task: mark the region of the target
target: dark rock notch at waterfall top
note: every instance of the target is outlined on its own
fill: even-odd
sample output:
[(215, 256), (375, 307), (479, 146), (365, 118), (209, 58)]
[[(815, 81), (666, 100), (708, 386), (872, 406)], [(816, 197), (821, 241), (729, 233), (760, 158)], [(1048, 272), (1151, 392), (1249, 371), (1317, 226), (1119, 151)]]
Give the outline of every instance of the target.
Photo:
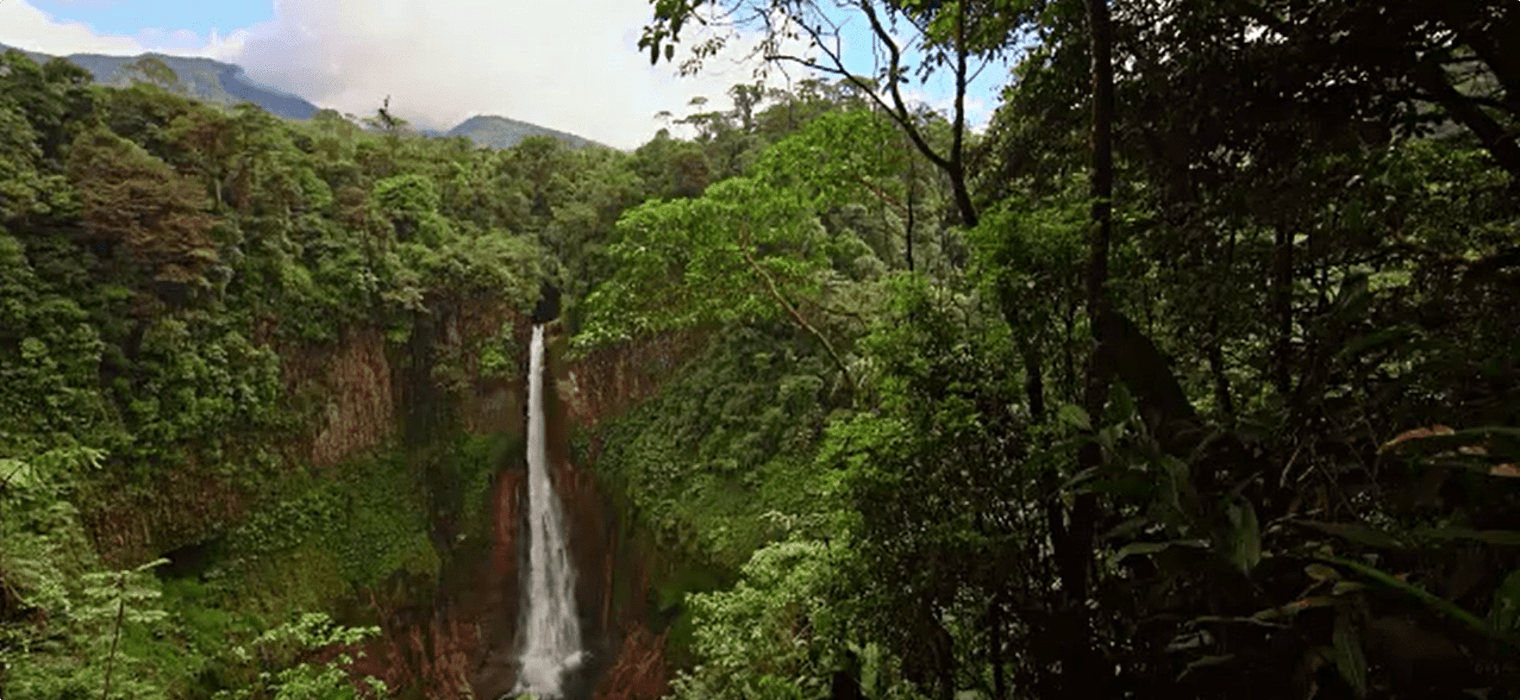
[(556, 286), (544, 282), (541, 286), (541, 295), (532, 312), (532, 323), (537, 324), (549, 323), (559, 317), (560, 311), (561, 290)]

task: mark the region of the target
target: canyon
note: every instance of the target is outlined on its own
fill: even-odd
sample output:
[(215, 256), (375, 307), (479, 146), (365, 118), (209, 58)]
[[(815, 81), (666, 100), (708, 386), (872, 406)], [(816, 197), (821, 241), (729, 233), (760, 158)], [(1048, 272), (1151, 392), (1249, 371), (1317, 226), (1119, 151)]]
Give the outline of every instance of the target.
[[(432, 503), (446, 503), (443, 494), (462, 488), (447, 474), (425, 464), (453, 441), (484, 440), (492, 444), (489, 485), (479, 502), (460, 502), (461, 513), (434, 505), (427, 533), (438, 562), (436, 571), (394, 570), (367, 586), (354, 585), (328, 602), (339, 612), (334, 619), (377, 624), (382, 633), (364, 644), (353, 672), (379, 678), (403, 697), (500, 697), (517, 687), (525, 579), (529, 476), (525, 445), (529, 394), (526, 380), (534, 319), (487, 294), (434, 302), (431, 315), (419, 315), (405, 345), (389, 342), (380, 328), (348, 327), (331, 343), (278, 346), (287, 396), (306, 398), (316, 419), (286, 444), (269, 446), (292, 464), (333, 479), (357, 461), (392, 451), (412, 460)], [(662, 336), (572, 359), (562, 323), (545, 325), (545, 456), (563, 511), (567, 548), (575, 570), (574, 604), (585, 646), (585, 661), (565, 686), (566, 699), (651, 699), (667, 693), (671, 673), (663, 625), (649, 607), (651, 574), (668, 567), (637, 532), (633, 516), (595, 476), (596, 426), (656, 391), (696, 346), (694, 334)], [(229, 479), (192, 465), (151, 499), (122, 496), (83, 513), (88, 532), (115, 565), (126, 565), (165, 552), (177, 571), (198, 570), (188, 559), (212, 557), (221, 539), (216, 523), (250, 517), (257, 494), (235, 487)], [(515, 373), (486, 376), (479, 359), (485, 345), (505, 339)], [(590, 432), (592, 447), (577, 464), (569, 449), (570, 436)]]

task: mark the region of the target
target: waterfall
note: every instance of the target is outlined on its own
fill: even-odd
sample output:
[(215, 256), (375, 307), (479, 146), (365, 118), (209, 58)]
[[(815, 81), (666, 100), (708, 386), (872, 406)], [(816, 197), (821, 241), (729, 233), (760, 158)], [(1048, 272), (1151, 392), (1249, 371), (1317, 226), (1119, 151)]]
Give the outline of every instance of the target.
[(561, 697), (564, 674), (576, 668), (584, 658), (574, 599), (574, 573), (569, 555), (558, 497), (550, 479), (546, 453), (546, 432), (543, 405), (543, 325), (534, 325), (530, 359), (527, 455), (529, 471), (528, 580), (522, 603), (525, 612), (518, 681), (513, 693), (531, 693), (541, 699)]

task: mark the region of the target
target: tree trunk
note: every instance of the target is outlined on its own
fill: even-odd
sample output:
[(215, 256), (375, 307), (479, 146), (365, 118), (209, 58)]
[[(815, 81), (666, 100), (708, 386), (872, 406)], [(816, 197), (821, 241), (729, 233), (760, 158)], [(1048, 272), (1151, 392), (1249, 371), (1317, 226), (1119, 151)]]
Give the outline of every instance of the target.
[[(1091, 177), (1092, 217), (1086, 276), (1087, 306), (1095, 343), (1084, 385), (1084, 405), (1094, 426), (1099, 426), (1107, 400), (1111, 374), (1107, 359), (1110, 352), (1102, 346), (1102, 319), (1109, 314), (1105, 292), (1112, 227), (1112, 193), (1113, 189), (1112, 128), (1114, 105), (1111, 27), (1107, 0), (1085, 0), (1091, 53)], [(1071, 634), (1061, 655), (1062, 687), (1066, 697), (1096, 698), (1105, 696), (1101, 655), (1094, 649), (1090, 617), (1088, 612), (1089, 574), (1098, 504), (1094, 493), (1077, 494), (1055, 552), (1063, 588), (1062, 626)], [(1095, 442), (1087, 442), (1078, 453), (1078, 470), (1085, 470), (1101, 466), (1103, 455)]]
[(125, 612), (125, 588), (126, 584), (125, 573), (118, 572), (116, 585), (118, 600), (118, 611), (113, 629), (112, 642), (108, 656), (104, 677), (103, 691), (101, 696), (102, 700), (108, 700), (110, 692), (113, 668)]
[(1515, 181), (1520, 182), (1520, 140), (1492, 117), (1452, 86), (1440, 68), (1423, 59), (1415, 59), (1414, 76), (1417, 85), (1432, 96), (1448, 113), (1453, 119), (1463, 124), (1475, 135), (1501, 168), (1508, 172)]
[(953, 700), (955, 693), (955, 670), (956, 664), (953, 641), (939, 617), (931, 611), (929, 615), (929, 646), (937, 688), (936, 696), (941, 700)]
[(992, 667), (993, 677), (993, 700), (1007, 700), (1008, 696), (1003, 659), (1003, 619), (1002, 600), (1004, 596), (1001, 591), (993, 596), (989, 614), (989, 646), (988, 661)]
[(1227, 421), (1233, 420), (1234, 410), (1231, 391), (1221, 344), (1218, 315), (1216, 311), (1210, 318), (1206, 351), (1209, 368), (1213, 381), (1217, 413)]
[(1272, 382), (1279, 396), (1287, 398), (1291, 391), (1291, 347), (1292, 331), (1293, 237), (1288, 225), (1281, 223), (1276, 228), (1274, 244), (1274, 256), (1271, 305), (1273, 318), (1276, 324), (1272, 362)]
[(1439, 1), (1432, 4), (1442, 22), (1456, 33), (1459, 41), (1467, 45), (1485, 63), (1505, 92), (1503, 101), (1509, 111), (1516, 116), (1520, 116), (1520, 54), (1505, 50), (1495, 38), (1520, 36), (1520, 12), (1512, 6), (1503, 7), (1501, 15), (1485, 17), (1478, 3)]
[(1024, 366), (1025, 378), (1024, 386), (1032, 423), (1038, 424), (1044, 421), (1046, 406), (1042, 364), (1041, 359), (1033, 344), (1026, 339), (1021, 339), (1018, 343)]
[(963, 167), (957, 161), (955, 166), (949, 172), (954, 198), (961, 217), (961, 222), (966, 229), (975, 228), (979, 221), (978, 214), (970, 195)]
[(905, 232), (906, 256), (906, 264), (909, 272), (913, 272), (915, 268), (913, 249), (913, 234), (915, 222), (916, 186), (916, 169), (913, 164), (911, 153), (909, 159), (910, 171), (907, 198), (907, 206)]
[(958, 2), (957, 9), (955, 46), (956, 50), (955, 76), (956, 80), (955, 109), (955, 120), (952, 124), (952, 140), (949, 173), (956, 202), (962, 218), (962, 224), (969, 229), (978, 226), (978, 213), (971, 198), (966, 180), (964, 153), (964, 136), (966, 127), (964, 99), (969, 79), (968, 75), (967, 16), (967, 2)]

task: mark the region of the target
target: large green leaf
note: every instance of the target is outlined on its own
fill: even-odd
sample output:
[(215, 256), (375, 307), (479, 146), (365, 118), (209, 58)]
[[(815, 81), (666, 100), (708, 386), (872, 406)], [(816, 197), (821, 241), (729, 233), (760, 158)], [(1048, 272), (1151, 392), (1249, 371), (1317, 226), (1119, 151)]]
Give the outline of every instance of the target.
[(1438, 425), (1428, 428), (1418, 428), (1406, 431), (1386, 442), (1380, 449), (1384, 451), (1396, 449), (1400, 451), (1428, 455), (1452, 451), (1476, 456), (1487, 455), (1506, 458), (1520, 456), (1520, 428), (1501, 426), (1489, 426), (1459, 430), (1454, 430), (1445, 426)]
[(1506, 634), (1514, 634), (1520, 631), (1520, 570), (1516, 570), (1509, 575), (1495, 592), (1493, 603), (1488, 616), (1488, 622), (1496, 631)]
[(1464, 626), (1476, 633), (1513, 647), (1520, 646), (1520, 639), (1504, 630), (1491, 626), (1456, 604), (1367, 564), (1331, 555), (1321, 554), (1313, 557), (1322, 562), (1334, 564), (1355, 573), (1374, 584), (1401, 594), (1419, 602), (1432, 611)]
[(1221, 665), (1231, 662), (1236, 658), (1236, 654), (1224, 654), (1222, 655), (1216, 655), (1204, 656), (1189, 663), (1182, 672), (1178, 675), (1177, 680), (1180, 681), (1190, 674), (1194, 669), (1204, 668)]
[(1388, 533), (1366, 525), (1345, 523), (1332, 523), (1303, 520), (1293, 520), (1297, 524), (1317, 530), (1327, 534), (1370, 547), (1388, 549), (1396, 549), (1403, 548), (1404, 544)]
[(1059, 422), (1085, 432), (1093, 429), (1088, 413), (1081, 407), (1074, 404), (1064, 404), (1059, 407), (1057, 414)]
[(1520, 547), (1520, 531), (1492, 530), (1479, 531), (1466, 528), (1444, 527), (1440, 528), (1419, 528), (1410, 532), (1413, 536), (1424, 539), (1446, 540), (1455, 539), (1466, 539), (1501, 546)]
[(1366, 697), (1367, 688), (1367, 667), (1358, 633), (1345, 612), (1336, 617), (1333, 632), (1333, 643), (1335, 660), (1337, 669), (1353, 690), (1358, 698)]
[(1110, 565), (1115, 564), (1132, 555), (1145, 555), (1158, 553), (1174, 546), (1180, 546), (1198, 549), (1208, 548), (1208, 542), (1201, 540), (1173, 540), (1164, 542), (1132, 542), (1121, 547), (1109, 560)]
[(1253, 506), (1247, 501), (1229, 504), (1226, 511), (1230, 524), (1225, 554), (1230, 563), (1243, 573), (1249, 574), (1261, 559), (1261, 537), (1258, 520)]

